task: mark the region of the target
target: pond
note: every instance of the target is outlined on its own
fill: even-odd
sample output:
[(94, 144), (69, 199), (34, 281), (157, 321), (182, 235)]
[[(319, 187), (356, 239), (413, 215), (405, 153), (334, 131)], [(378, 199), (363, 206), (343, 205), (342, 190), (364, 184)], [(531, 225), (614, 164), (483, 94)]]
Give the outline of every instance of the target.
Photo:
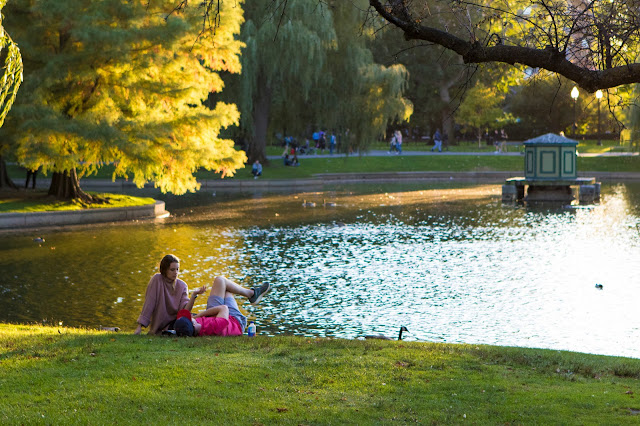
[[(601, 204), (594, 206), (549, 207), (531, 208), (501, 204), (500, 185), (413, 183), (326, 186), (317, 191), (223, 193), (206, 191), (181, 197), (154, 195), (166, 200), (171, 219), (73, 227), (44, 231), (17, 231), (0, 235), (0, 265), (5, 274), (0, 285), (0, 321), (25, 323), (42, 322), (72, 326), (119, 326), (126, 332), (133, 332), (147, 283), (163, 254), (174, 253), (181, 259), (182, 277), (192, 289), (208, 283), (219, 273), (250, 287), (268, 280), (275, 290), (256, 308), (241, 301), (242, 308), (258, 324), (258, 334), (286, 334), (354, 339), (373, 333), (396, 337), (400, 326), (408, 327), (407, 340), (549, 348), (600, 354), (640, 357), (640, 338), (636, 301), (640, 300), (640, 184), (603, 185)], [(200, 296), (195, 311), (202, 309), (207, 298)], [(316, 203), (315, 207), (303, 207), (304, 201)], [(33, 237), (43, 237), (45, 241), (37, 244)]]

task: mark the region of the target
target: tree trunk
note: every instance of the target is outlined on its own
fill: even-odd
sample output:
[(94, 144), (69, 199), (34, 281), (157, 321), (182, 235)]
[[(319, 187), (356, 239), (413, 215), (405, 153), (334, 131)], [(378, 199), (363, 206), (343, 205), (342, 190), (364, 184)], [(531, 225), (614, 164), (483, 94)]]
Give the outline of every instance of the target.
[[(454, 130), (453, 121), (453, 113), (450, 105), (451, 101), (451, 98), (449, 90), (451, 86), (449, 84), (445, 85), (443, 84), (440, 88), (439, 92), (441, 101), (443, 102), (443, 108), (441, 114), (441, 126), (439, 126), (443, 131), (442, 135), (443, 143), (443, 149), (448, 150), (450, 141), (456, 136), (453, 134)], [(446, 135), (446, 142), (445, 139), (445, 134)]]
[(48, 194), (63, 200), (79, 200), (85, 204), (98, 203), (103, 203), (107, 200), (101, 198), (92, 196), (84, 192), (80, 187), (79, 180), (75, 168), (70, 171), (60, 172), (53, 173), (51, 182)]
[(251, 164), (257, 160), (264, 164), (268, 164), (266, 156), (266, 144), (268, 128), (272, 93), (263, 77), (260, 77), (258, 83), (257, 97), (254, 101), (253, 119), (254, 125), (254, 134), (249, 146), (249, 152), (247, 153), (249, 164)]
[[(453, 116), (453, 109), (451, 105), (451, 98), (450, 89), (456, 85), (459, 82), (463, 75), (462, 71), (451, 73), (453, 69), (443, 65), (444, 64), (438, 64), (442, 75), (451, 77), (447, 80), (444, 80), (440, 82), (439, 92), (440, 98), (444, 106), (442, 112), (442, 120), (441, 127), (443, 131), (443, 147), (447, 150), (449, 149), (449, 145), (455, 138), (455, 132)], [(457, 63), (462, 64), (461, 58), (457, 58)], [(449, 137), (445, 143), (445, 134)]]
[(1, 155), (0, 158), (0, 188), (8, 188), (15, 189), (17, 190), (18, 188), (8, 175), (7, 169), (6, 168), (6, 164)]

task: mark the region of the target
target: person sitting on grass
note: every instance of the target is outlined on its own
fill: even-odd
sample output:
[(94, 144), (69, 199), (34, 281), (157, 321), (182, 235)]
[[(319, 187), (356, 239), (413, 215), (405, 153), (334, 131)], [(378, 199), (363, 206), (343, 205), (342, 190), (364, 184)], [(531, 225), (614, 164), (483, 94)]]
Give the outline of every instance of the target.
[(177, 312), (182, 309), (186, 309), (190, 310), (192, 308), (194, 299), (188, 297), (188, 288), (186, 283), (178, 278), (180, 267), (180, 261), (176, 256), (169, 254), (162, 257), (159, 267), (159, 272), (152, 276), (146, 288), (145, 298), (141, 313), (137, 320), (137, 327), (133, 334), (137, 335), (141, 334), (142, 327), (149, 327), (149, 334), (161, 334), (163, 330), (170, 328), (176, 318)]
[(255, 161), (252, 166), (252, 173), (255, 179), (262, 175), (262, 166), (259, 160), (255, 160)]
[[(239, 336), (243, 334), (247, 323), (247, 318), (239, 310), (234, 294), (241, 295), (247, 297), (251, 304), (255, 305), (259, 303), (263, 296), (270, 292), (271, 285), (266, 283), (258, 287), (246, 288), (224, 277), (220, 276), (214, 279), (208, 301), (206, 310), (192, 316), (190, 310), (184, 309), (178, 312), (174, 328), (177, 336), (207, 336), (211, 335), (226, 336)], [(204, 286), (194, 291), (193, 298), (205, 291), (207, 287)]]

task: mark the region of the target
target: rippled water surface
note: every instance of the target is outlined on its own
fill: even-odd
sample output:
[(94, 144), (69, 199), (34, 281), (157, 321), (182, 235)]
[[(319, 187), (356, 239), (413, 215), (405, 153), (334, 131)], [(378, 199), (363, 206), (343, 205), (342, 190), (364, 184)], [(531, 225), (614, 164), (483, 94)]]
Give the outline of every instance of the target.
[[(173, 216), (163, 221), (102, 225), (0, 235), (0, 265), (5, 274), (0, 285), (0, 321), (61, 323), (73, 326), (115, 325), (131, 332), (140, 310), (146, 285), (163, 254), (172, 252), (182, 259), (182, 277), (191, 289), (209, 282), (220, 273), (248, 286), (265, 281), (273, 282), (274, 290), (257, 308), (240, 301), (262, 333), (358, 338), (368, 334), (396, 335), (401, 324), (409, 329), (406, 339), (566, 349), (583, 352), (640, 357), (640, 339), (637, 303), (640, 298), (640, 252), (639, 217), (640, 185), (604, 185), (601, 204), (593, 207), (526, 207), (502, 206), (499, 185), (422, 185), (363, 185), (326, 187), (318, 192), (215, 194), (208, 192), (166, 199)], [(42, 245), (32, 241), (36, 235), (46, 238)], [(302, 207), (304, 201), (317, 203), (315, 207)]]

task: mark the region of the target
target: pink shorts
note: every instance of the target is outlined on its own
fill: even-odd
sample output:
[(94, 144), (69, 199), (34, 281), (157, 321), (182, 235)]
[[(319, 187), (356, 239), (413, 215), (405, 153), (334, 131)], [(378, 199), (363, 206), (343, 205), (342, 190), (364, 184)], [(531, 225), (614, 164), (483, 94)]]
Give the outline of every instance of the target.
[(219, 317), (200, 317), (195, 319), (201, 326), (199, 336), (208, 336), (212, 335), (225, 336), (241, 336), (243, 333), (241, 325), (236, 318), (230, 317), (227, 319)]

